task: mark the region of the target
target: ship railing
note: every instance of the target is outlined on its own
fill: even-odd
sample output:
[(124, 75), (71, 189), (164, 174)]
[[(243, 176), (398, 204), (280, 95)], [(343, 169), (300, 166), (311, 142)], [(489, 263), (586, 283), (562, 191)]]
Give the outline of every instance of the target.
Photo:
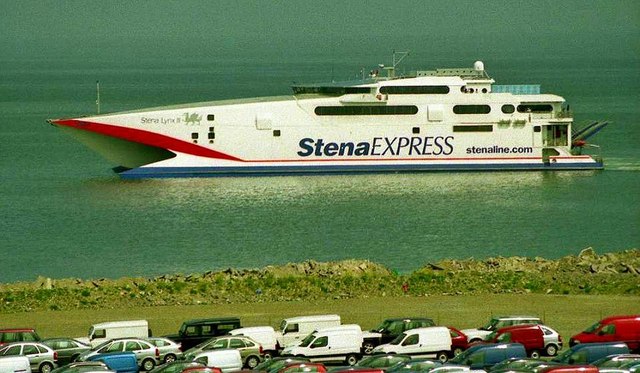
[(573, 118), (573, 111), (565, 108), (564, 108), (560, 111), (555, 112), (555, 118)]

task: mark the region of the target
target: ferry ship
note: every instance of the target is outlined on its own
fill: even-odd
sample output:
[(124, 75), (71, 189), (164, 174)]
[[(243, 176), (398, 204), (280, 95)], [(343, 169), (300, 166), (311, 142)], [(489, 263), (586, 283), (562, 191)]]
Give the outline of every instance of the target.
[(337, 83), (294, 85), (292, 96), (228, 100), (189, 104), (68, 119), (48, 120), (51, 124), (73, 135), (113, 163), (115, 172), (124, 178), (183, 177), (328, 173), (349, 173), (487, 170), (579, 170), (604, 168), (602, 158), (587, 151), (598, 147), (585, 142), (606, 125), (606, 121), (590, 123), (577, 130), (573, 128), (573, 115), (561, 96), (540, 93), (540, 85), (496, 85), (479, 60), (469, 68), (450, 68), (415, 72), (404, 75), (396, 74), (396, 57), (392, 65), (375, 70), (358, 80)]

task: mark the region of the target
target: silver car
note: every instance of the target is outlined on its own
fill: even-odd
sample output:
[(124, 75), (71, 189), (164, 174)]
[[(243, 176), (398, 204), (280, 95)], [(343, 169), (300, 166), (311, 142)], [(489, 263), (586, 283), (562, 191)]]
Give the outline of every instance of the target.
[(159, 356), (158, 360), (167, 363), (173, 362), (182, 357), (181, 345), (173, 341), (166, 338), (158, 337), (150, 337), (145, 339), (146, 340), (158, 348), (159, 352)]
[(97, 346), (92, 350), (85, 352), (78, 356), (77, 361), (85, 361), (91, 356), (99, 354), (117, 352), (133, 352), (139, 365), (141, 370), (148, 371), (152, 370), (162, 360), (159, 360), (160, 353), (158, 348), (150, 343), (144, 340), (136, 338), (120, 338), (107, 341)]
[(2, 346), (0, 349), (0, 356), (12, 356), (21, 355), (26, 356), (29, 360), (31, 368), (33, 372), (50, 373), (53, 369), (57, 367), (57, 354), (49, 347), (41, 343), (33, 342), (15, 342)]

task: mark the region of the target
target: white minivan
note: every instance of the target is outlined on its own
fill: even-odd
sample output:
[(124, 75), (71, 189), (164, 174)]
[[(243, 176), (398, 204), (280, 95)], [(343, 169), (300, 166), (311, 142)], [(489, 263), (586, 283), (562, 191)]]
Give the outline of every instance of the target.
[(25, 356), (2, 356), (0, 359), (0, 373), (31, 373), (30, 363), (29, 359)]
[(295, 356), (308, 358), (311, 362), (343, 362), (349, 365), (354, 365), (359, 359), (363, 342), (363, 335), (360, 326), (352, 324), (325, 328), (317, 330), (305, 337), (299, 345), (287, 347), (282, 351), (282, 356)]
[(263, 350), (263, 356), (265, 359), (269, 359), (277, 354), (278, 348), (278, 344), (274, 328), (270, 326), (257, 326), (255, 327), (247, 327), (235, 329), (228, 333), (232, 335), (243, 335), (249, 337), (260, 344)]
[(241, 356), (240, 351), (236, 349), (222, 349), (220, 350), (212, 350), (199, 353), (194, 357), (193, 361), (204, 364), (208, 367), (216, 367), (221, 369), (223, 373), (230, 372), (236, 372), (242, 370), (243, 362)]
[(450, 356), (452, 342), (451, 338), (450, 331), (447, 327), (439, 326), (432, 326), (407, 330), (389, 343), (378, 346), (374, 348), (373, 353), (392, 353), (409, 355), (413, 357), (435, 357), (442, 362), (446, 362)]
[(338, 326), (342, 323), (339, 315), (312, 315), (310, 316), (302, 316), (289, 318), (282, 320), (277, 337), (278, 344), (282, 348), (296, 344), (311, 333), (316, 330), (329, 327)]
[(148, 322), (145, 320), (128, 320), (126, 321), (118, 321), (98, 323), (91, 326), (89, 330), (87, 338), (76, 338), (82, 342), (87, 343), (94, 347), (105, 341), (117, 338), (146, 338), (150, 336), (150, 332)]

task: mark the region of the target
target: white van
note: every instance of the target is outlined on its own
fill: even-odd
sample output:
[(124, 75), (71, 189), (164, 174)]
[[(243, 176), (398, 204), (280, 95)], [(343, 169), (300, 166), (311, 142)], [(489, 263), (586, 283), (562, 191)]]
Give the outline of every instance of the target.
[(2, 356), (0, 359), (0, 373), (31, 373), (30, 363), (29, 359), (25, 356)]
[(88, 333), (88, 338), (79, 338), (78, 340), (89, 344), (93, 347), (95, 347), (101, 343), (116, 338), (146, 338), (150, 336), (150, 332), (147, 320), (130, 320), (128, 321), (119, 321), (98, 323), (91, 326)]
[(279, 345), (282, 348), (296, 344), (315, 330), (334, 326), (338, 326), (342, 323), (339, 315), (312, 315), (310, 316), (303, 316), (284, 319), (280, 324), (279, 332), (276, 337)]
[(442, 362), (446, 362), (449, 357), (452, 343), (449, 328), (441, 326), (428, 327), (406, 330), (390, 343), (381, 345), (374, 348), (373, 353), (392, 353), (409, 355), (413, 357), (435, 357)]
[(259, 326), (255, 327), (247, 327), (235, 329), (228, 333), (232, 335), (243, 335), (249, 337), (260, 344), (263, 350), (264, 358), (269, 359), (277, 354), (278, 348), (278, 344), (274, 328), (270, 326)]
[(219, 350), (213, 350), (199, 353), (194, 357), (193, 361), (204, 364), (208, 367), (215, 367), (219, 368), (224, 372), (236, 372), (242, 370), (243, 362), (241, 356), (240, 351), (236, 349), (223, 349)]
[(287, 347), (282, 351), (282, 355), (287, 356), (299, 356), (307, 358), (313, 362), (344, 362), (348, 365), (354, 365), (359, 359), (363, 342), (363, 336), (360, 326), (352, 324), (320, 329), (306, 336), (299, 345)]

